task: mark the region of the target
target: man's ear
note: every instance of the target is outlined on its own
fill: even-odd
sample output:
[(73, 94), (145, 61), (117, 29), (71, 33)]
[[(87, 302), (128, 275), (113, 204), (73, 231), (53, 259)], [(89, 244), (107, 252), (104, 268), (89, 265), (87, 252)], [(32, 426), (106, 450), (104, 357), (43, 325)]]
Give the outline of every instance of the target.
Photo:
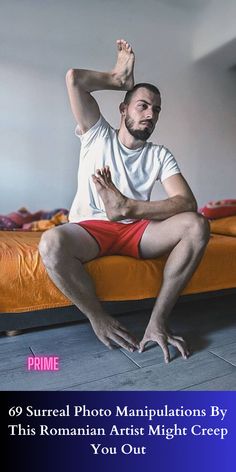
[(122, 115), (124, 115), (126, 109), (126, 105), (123, 101), (121, 104), (120, 102), (119, 109), (119, 110)]

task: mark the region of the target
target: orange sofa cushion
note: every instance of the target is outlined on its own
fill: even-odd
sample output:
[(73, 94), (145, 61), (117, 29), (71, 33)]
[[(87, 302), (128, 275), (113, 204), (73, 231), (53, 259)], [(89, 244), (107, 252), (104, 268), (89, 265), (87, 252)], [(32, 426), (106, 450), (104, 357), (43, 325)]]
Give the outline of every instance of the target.
[(216, 234), (220, 234), (232, 236), (236, 236), (236, 216), (232, 216), (224, 218), (223, 218), (216, 220), (210, 222), (211, 232)]
[[(0, 313), (17, 313), (42, 309), (68, 306), (72, 303), (56, 288), (49, 278), (42, 263), (38, 250), (38, 244), (42, 233), (28, 232), (15, 232), (1, 231), (0, 236)], [(138, 300), (157, 296), (161, 285), (162, 275), (166, 257), (148, 260), (137, 260), (131, 257), (117, 256), (109, 256), (96, 259), (84, 265), (86, 269), (92, 277), (95, 283), (97, 296), (104, 301)], [(236, 238), (222, 235), (212, 235), (204, 256), (197, 270), (184, 290), (183, 294), (206, 292), (236, 287)]]

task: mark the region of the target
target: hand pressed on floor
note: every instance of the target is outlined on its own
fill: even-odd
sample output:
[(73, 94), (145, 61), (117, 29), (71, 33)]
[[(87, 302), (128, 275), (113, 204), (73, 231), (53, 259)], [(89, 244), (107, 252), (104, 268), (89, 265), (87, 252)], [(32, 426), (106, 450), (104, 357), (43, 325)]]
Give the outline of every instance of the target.
[(190, 353), (187, 347), (186, 343), (182, 337), (173, 335), (171, 332), (162, 326), (161, 327), (156, 324), (152, 322), (149, 322), (144, 335), (140, 343), (140, 347), (139, 351), (140, 353), (144, 351), (146, 343), (150, 341), (153, 341), (158, 343), (162, 350), (164, 355), (164, 359), (165, 363), (170, 363), (170, 355), (168, 347), (168, 344), (170, 344), (177, 348), (177, 349), (181, 354), (184, 359), (188, 358)]
[(139, 348), (139, 344), (136, 338), (130, 334), (126, 328), (117, 320), (113, 318), (108, 315), (102, 315), (90, 320), (92, 327), (95, 333), (101, 342), (111, 349), (114, 347), (114, 344), (127, 350), (131, 352)]

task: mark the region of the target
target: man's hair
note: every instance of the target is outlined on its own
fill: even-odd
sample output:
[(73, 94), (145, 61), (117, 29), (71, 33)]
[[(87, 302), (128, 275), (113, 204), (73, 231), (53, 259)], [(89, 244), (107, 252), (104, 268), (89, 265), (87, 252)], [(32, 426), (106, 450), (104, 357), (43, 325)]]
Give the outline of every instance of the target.
[(130, 90), (126, 92), (123, 102), (126, 104), (129, 104), (131, 100), (133, 95), (136, 91), (137, 89), (141, 88), (145, 88), (157, 95), (160, 96), (161, 96), (159, 89), (154, 85), (149, 83), (138, 83)]

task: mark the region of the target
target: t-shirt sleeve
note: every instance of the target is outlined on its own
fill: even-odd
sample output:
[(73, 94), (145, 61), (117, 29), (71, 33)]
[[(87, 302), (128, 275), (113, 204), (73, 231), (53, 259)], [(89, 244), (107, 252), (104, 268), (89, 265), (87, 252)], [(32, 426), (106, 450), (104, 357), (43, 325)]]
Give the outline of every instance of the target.
[(79, 125), (76, 126), (75, 131), (75, 135), (80, 139), (82, 147), (86, 147), (90, 145), (97, 137), (107, 131), (109, 125), (105, 119), (101, 114), (97, 122), (86, 132), (82, 134), (80, 130)]
[(168, 149), (163, 146), (161, 150), (159, 155), (160, 165), (160, 170), (158, 175), (158, 179), (162, 182), (169, 177), (173, 175), (177, 174), (181, 172), (179, 167), (173, 155)]

